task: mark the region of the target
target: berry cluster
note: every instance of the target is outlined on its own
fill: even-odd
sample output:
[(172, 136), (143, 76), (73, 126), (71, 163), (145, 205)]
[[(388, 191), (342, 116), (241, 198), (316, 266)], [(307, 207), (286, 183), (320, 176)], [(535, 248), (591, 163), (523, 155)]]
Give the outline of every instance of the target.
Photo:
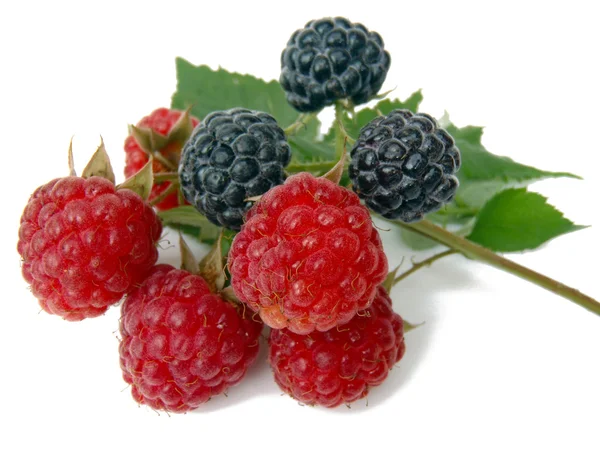
[[(399, 109), (364, 126), (351, 152), (350, 175), (354, 190), (340, 185), (345, 159), (323, 177), (304, 172), (287, 176), (285, 169), (293, 156), (284, 131), (269, 113), (240, 108), (212, 112), (200, 121), (182, 111), (159, 108), (139, 122), (125, 142), (125, 182), (117, 186), (103, 144), (78, 178), (71, 163), (71, 176), (53, 180), (33, 192), (22, 214), (17, 248), (22, 260), (22, 274), (44, 310), (72, 321), (98, 316), (122, 299), (119, 354), (122, 374), (137, 402), (158, 410), (184, 412), (194, 409), (242, 380), (256, 358), (263, 324), (270, 327), (268, 360), (280, 389), (306, 404), (333, 407), (365, 397), (371, 387), (381, 384), (404, 353), (404, 322), (394, 311), (387, 291), (388, 263), (379, 234), (372, 222), (369, 208), (385, 216), (413, 222), (451, 199), (456, 189), (460, 155), (451, 137), (429, 116)], [(380, 35), (339, 17), (308, 22), (305, 28), (294, 33), (282, 55), (281, 84), (291, 105), (301, 111), (316, 111), (339, 100), (347, 107), (369, 101), (380, 89), (391, 62)], [(211, 252), (198, 264), (182, 240), (182, 269), (157, 263), (162, 224), (154, 208), (161, 213), (196, 210), (216, 225), (236, 231), (227, 259), (231, 285), (226, 287), (220, 236)]]

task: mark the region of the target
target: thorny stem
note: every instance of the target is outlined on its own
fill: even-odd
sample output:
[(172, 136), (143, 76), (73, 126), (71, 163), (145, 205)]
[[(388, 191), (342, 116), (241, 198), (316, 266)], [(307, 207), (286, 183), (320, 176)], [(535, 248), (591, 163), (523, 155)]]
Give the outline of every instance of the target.
[(291, 136), (295, 134), (300, 130), (306, 126), (312, 120), (317, 117), (318, 111), (313, 113), (301, 113), (298, 117), (296, 121), (284, 129), (285, 136)]
[(409, 224), (398, 222), (402, 227), (415, 231), (434, 240), (467, 257), (481, 262), (521, 278), (565, 298), (600, 316), (600, 302), (586, 295), (575, 289), (503, 257), (486, 248), (453, 233), (426, 220), (418, 222)]
[(443, 252), (434, 255), (424, 260), (417, 263), (413, 263), (412, 267), (406, 271), (401, 274), (393, 280), (393, 285), (398, 283), (412, 274), (423, 267), (428, 266), (440, 259), (450, 255), (458, 253), (458, 250), (450, 249)]
[[(600, 315), (600, 302), (575, 289), (501, 256), (486, 248), (453, 233), (427, 220), (423, 220), (419, 222), (408, 224), (395, 220), (399, 225), (429, 238), (449, 248), (451, 252), (461, 253), (466, 257), (486, 264), (521, 278), (565, 298), (597, 315)], [(342, 155), (344, 144), (349, 138), (342, 122), (344, 112), (349, 108), (342, 102), (336, 102), (335, 107), (336, 129), (336, 154), (338, 158)], [(407, 272), (399, 276), (404, 278), (422, 266), (414, 267)], [(443, 252), (436, 258), (428, 262), (429, 264), (438, 259), (451, 253)]]

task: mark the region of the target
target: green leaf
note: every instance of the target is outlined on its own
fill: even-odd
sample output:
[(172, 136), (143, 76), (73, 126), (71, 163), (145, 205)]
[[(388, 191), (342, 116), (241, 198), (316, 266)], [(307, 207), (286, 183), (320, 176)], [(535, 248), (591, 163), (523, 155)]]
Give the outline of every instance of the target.
[(409, 247), (413, 250), (420, 251), (425, 250), (436, 247), (439, 244), (435, 241), (410, 230), (401, 227), (400, 232), (400, 236), (403, 242)]
[(162, 221), (164, 226), (169, 226), (173, 228), (178, 229), (187, 234), (193, 236), (204, 243), (213, 244), (219, 236), (220, 228), (208, 220), (205, 216), (201, 214), (192, 206), (187, 205), (164, 211), (159, 211), (158, 214)]
[(481, 142), (483, 131), (482, 127), (468, 126), (459, 129), (451, 123), (446, 129), (453, 137), (461, 153), (462, 161), (462, 166), (458, 173), (460, 185), (456, 195), (455, 205), (459, 207), (469, 206), (476, 208), (480, 208), (492, 197), (501, 190), (508, 188), (523, 187), (531, 183), (542, 179), (564, 177), (581, 178), (575, 175), (564, 172), (549, 172), (518, 163), (507, 157), (498, 156), (488, 152)]
[(202, 118), (214, 111), (240, 107), (266, 112), (274, 116), (280, 125), (284, 127), (294, 122), (299, 113), (289, 105), (282, 89), (277, 81), (266, 82), (251, 75), (245, 75), (237, 73), (231, 73), (221, 68), (214, 70), (204, 65), (196, 66), (182, 58), (176, 58), (177, 84), (177, 89), (172, 98), (172, 108), (185, 109), (191, 106), (191, 113), (197, 117)]
[(468, 238), (494, 251), (501, 252), (515, 252), (534, 249), (546, 242), (558, 236), (585, 228), (575, 224), (564, 217), (562, 213), (546, 202), (546, 198), (539, 194), (527, 191), (523, 189), (507, 189), (497, 194), (489, 201), (485, 205), (478, 214), (474, 228)]
[[(349, 136), (356, 139), (362, 128), (379, 115), (379, 113), (385, 115), (396, 109), (408, 109), (416, 113), (419, 106), (424, 98), (420, 90), (415, 92), (404, 101), (398, 99), (394, 100), (386, 99), (380, 101), (371, 108), (363, 108), (356, 113), (353, 118), (346, 114), (343, 121), (343, 124)], [(335, 142), (335, 124), (333, 124), (325, 137), (325, 141), (331, 142)]]
[(288, 141), (292, 149), (292, 153), (293, 155), (291, 164), (330, 161), (335, 160), (335, 148), (333, 144), (319, 139), (315, 136), (311, 137), (310, 135), (300, 133), (293, 136), (288, 136)]
[[(243, 107), (269, 113), (275, 118), (281, 127), (285, 128), (297, 120), (299, 114), (287, 101), (283, 90), (277, 81), (271, 81), (267, 82), (250, 75), (231, 73), (223, 69), (213, 70), (207, 66), (196, 66), (181, 58), (176, 58), (177, 89), (172, 98), (172, 108), (185, 109), (191, 107), (191, 113), (197, 117), (202, 118), (213, 111), (230, 109), (236, 107)], [(294, 135), (287, 137), (293, 152), (293, 161), (298, 162), (322, 161), (333, 160), (335, 152), (333, 146), (319, 138), (321, 122), (314, 118)]]

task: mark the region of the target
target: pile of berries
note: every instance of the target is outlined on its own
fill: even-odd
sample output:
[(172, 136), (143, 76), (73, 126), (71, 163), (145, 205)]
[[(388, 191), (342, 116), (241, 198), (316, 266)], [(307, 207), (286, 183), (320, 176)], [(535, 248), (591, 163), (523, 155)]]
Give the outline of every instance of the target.
[[(72, 166), (70, 176), (49, 181), (32, 194), (21, 217), (18, 246), (23, 275), (44, 311), (75, 322), (103, 314), (109, 306), (121, 303), (119, 354), (122, 375), (137, 402), (158, 410), (181, 412), (192, 410), (241, 381), (257, 357), (262, 332), (268, 330), (268, 360), (280, 389), (304, 404), (333, 407), (365, 397), (371, 388), (382, 383), (405, 352), (403, 319), (393, 311), (388, 291), (388, 262), (369, 210), (405, 221), (415, 221), (449, 201), (456, 190), (460, 155), (451, 137), (429, 116), (398, 109), (365, 125), (351, 151), (350, 175), (352, 190), (339, 184), (346, 157), (330, 172), (320, 178), (306, 172), (288, 176), (285, 171), (293, 154), (283, 129), (269, 113), (239, 108), (213, 112), (200, 120), (187, 112), (160, 108), (132, 127), (125, 143), (125, 182), (117, 185), (103, 144), (79, 177)], [(377, 95), (392, 61), (379, 34), (341, 18), (314, 20), (293, 34), (281, 57), (281, 84), (291, 105), (301, 112), (316, 111), (335, 102), (362, 104)], [(210, 253), (199, 264), (182, 241), (182, 269), (156, 263), (163, 228), (157, 213), (188, 204), (216, 225), (236, 232), (225, 265), (219, 239)]]

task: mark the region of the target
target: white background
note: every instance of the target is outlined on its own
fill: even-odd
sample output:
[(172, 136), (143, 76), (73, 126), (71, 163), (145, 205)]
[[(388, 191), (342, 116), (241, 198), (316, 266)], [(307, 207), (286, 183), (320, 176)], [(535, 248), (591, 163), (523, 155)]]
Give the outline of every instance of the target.
[[(545, 2), (372, 1), (356, 2), (297, 1), (264, 2), (256, 1), (236, 2), (3, 2), (0, 8), (0, 119), (2, 162), (2, 312), (0, 319), (1, 448), (179, 448), (384, 448), (434, 449), (555, 448), (596, 449), (600, 447), (600, 318), (565, 300), (506, 274), (454, 256), (414, 275), (393, 290), (394, 308), (412, 322), (426, 322), (406, 337), (408, 352), (381, 387), (373, 390), (367, 400), (334, 411), (302, 406), (280, 393), (271, 378), (264, 354), (243, 383), (193, 413), (167, 416), (136, 405), (121, 378), (117, 351), (118, 307), (97, 319), (72, 324), (42, 312), (21, 278), (16, 243), (19, 217), (30, 193), (39, 185), (67, 173), (67, 146), (73, 134), (76, 166), (81, 170), (103, 135), (117, 173), (122, 174), (125, 128), (157, 107), (168, 106), (175, 87), (175, 57), (272, 79), (279, 76), (279, 56), (290, 34), (310, 19), (340, 14), (380, 32), (393, 59), (385, 86), (402, 98), (422, 87), (425, 98), (421, 109), (439, 118), (446, 108), (457, 125), (486, 125), (484, 143), (492, 151), (547, 170), (575, 172), (586, 180), (550, 180), (533, 185), (577, 223), (597, 226), (554, 240), (539, 251), (509, 257), (599, 298), (598, 275), (598, 216), (599, 89), (598, 48), (600, 33), (593, 1)], [(396, 233), (382, 232), (391, 267), (414, 254), (398, 245)], [(167, 251), (162, 261), (176, 261), (175, 248)]]

